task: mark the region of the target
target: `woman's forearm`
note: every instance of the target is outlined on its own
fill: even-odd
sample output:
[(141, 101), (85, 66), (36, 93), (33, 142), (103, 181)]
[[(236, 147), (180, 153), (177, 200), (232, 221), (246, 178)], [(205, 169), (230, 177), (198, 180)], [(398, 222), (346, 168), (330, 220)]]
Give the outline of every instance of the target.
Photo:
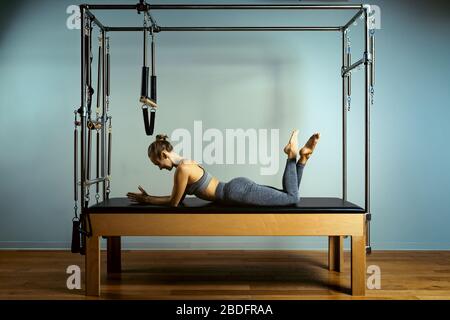
[(171, 196), (148, 196), (147, 198), (147, 202), (150, 204), (159, 205), (168, 205), (170, 204)]

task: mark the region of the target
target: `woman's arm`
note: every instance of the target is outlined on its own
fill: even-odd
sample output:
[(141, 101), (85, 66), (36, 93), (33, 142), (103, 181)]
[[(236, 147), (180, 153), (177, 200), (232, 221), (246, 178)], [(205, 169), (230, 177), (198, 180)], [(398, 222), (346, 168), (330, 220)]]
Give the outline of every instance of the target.
[(128, 198), (139, 203), (159, 205), (165, 205), (177, 207), (184, 195), (188, 180), (188, 174), (187, 169), (183, 166), (177, 167), (174, 177), (174, 184), (171, 196), (152, 196), (147, 194), (143, 188), (139, 185), (139, 189), (142, 193), (141, 194), (131, 193), (132, 192), (127, 193)]
[(145, 202), (149, 204), (160, 205), (168, 205), (170, 202), (171, 196), (154, 196), (148, 195), (145, 200)]
[(169, 205), (172, 206), (176, 207), (183, 198), (185, 194), (185, 191), (187, 186), (189, 174), (187, 168), (183, 166), (179, 166), (176, 171), (174, 177), (174, 183), (171, 196), (169, 201)]

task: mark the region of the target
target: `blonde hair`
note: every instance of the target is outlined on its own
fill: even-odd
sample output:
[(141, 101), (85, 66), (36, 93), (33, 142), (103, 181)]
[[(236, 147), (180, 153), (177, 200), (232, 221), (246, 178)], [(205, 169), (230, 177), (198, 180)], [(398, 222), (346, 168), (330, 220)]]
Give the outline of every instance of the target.
[(153, 156), (159, 159), (161, 158), (161, 155), (164, 150), (170, 152), (174, 149), (173, 148), (172, 144), (168, 141), (167, 142), (168, 136), (165, 134), (158, 134), (155, 139), (155, 141), (151, 143), (148, 149), (148, 156), (151, 158)]

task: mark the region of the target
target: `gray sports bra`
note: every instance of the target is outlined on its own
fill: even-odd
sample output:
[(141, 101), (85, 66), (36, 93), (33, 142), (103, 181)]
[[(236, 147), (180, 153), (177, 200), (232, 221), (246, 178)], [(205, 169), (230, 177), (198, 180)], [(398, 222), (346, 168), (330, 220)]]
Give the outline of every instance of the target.
[(191, 184), (186, 187), (185, 193), (191, 195), (195, 195), (197, 196), (205, 190), (209, 184), (212, 178), (212, 175), (207, 172), (203, 167), (197, 164), (199, 167), (203, 169), (204, 173), (201, 178), (197, 181)]

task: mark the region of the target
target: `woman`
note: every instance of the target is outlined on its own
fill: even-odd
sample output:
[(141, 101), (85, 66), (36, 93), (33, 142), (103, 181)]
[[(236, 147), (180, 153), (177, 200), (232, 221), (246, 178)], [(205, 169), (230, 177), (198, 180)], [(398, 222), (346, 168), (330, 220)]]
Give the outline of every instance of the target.
[[(304, 167), (312, 154), (320, 136), (319, 132), (312, 135), (303, 148), (298, 150), (297, 142), (298, 130), (294, 130), (284, 151), (288, 155), (282, 181), (284, 186), (282, 190), (270, 186), (260, 185), (245, 177), (237, 177), (225, 183), (212, 176), (201, 166), (194, 161), (183, 158), (173, 151), (173, 147), (167, 140), (167, 135), (157, 135), (156, 140), (149, 146), (148, 155), (152, 163), (163, 169), (171, 170), (176, 167), (173, 190), (171, 196), (151, 196), (139, 185), (140, 193), (127, 192), (127, 197), (132, 201), (145, 204), (177, 206), (182, 202), (186, 194), (193, 194), (202, 199), (227, 204), (265, 206), (284, 206), (296, 204), (299, 200), (299, 187)], [(299, 153), (299, 159), (297, 162), (297, 153)]]

